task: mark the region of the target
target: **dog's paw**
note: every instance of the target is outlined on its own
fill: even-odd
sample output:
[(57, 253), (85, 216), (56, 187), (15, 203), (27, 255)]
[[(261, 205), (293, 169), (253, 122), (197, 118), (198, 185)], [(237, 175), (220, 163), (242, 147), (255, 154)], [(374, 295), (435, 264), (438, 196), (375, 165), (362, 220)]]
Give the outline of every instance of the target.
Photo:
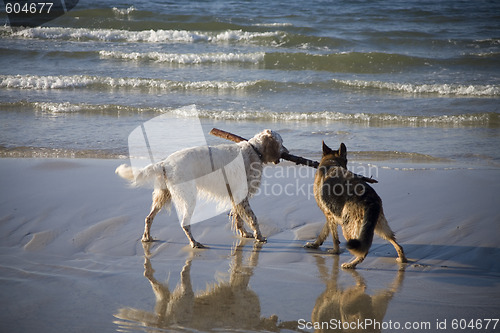
[(314, 242), (308, 242), (302, 247), (310, 249), (318, 249), (319, 247), (319, 245)]
[(154, 273), (155, 271), (152, 267), (150, 262), (144, 264), (145, 271), (144, 272), (144, 276), (149, 279), (152, 279), (154, 277)]
[(267, 243), (267, 238), (262, 236), (259, 236), (255, 237), (255, 239), (256, 240), (261, 243)]
[(356, 265), (357, 264), (348, 263), (344, 263), (340, 266), (344, 269), (355, 269)]
[(330, 254), (337, 255), (341, 253), (341, 251), (338, 247), (337, 249), (333, 248), (326, 251)]
[(143, 236), (141, 240), (143, 242), (153, 242), (153, 238), (149, 235), (143, 235)]
[(207, 248), (206, 246), (196, 241), (194, 242), (193, 242), (190, 244), (192, 248), (202, 249)]
[(254, 237), (253, 234), (247, 231), (243, 232), (240, 231), (240, 237), (245, 238), (252, 238)]

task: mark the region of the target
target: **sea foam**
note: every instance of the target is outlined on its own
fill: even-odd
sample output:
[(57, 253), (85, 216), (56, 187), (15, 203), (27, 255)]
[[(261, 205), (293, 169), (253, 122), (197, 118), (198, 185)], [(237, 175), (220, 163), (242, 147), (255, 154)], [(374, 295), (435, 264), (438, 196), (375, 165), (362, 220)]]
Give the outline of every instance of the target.
[(159, 43), (164, 42), (182, 42), (186, 43), (201, 42), (211, 42), (216, 43), (246, 41), (250, 41), (255, 38), (276, 36), (278, 32), (251, 32), (240, 30), (229, 30), (221, 32), (209, 32), (178, 30), (152, 30), (134, 31), (114, 29), (65, 28), (59, 27), (35, 27), (37, 28), (26, 29), (13, 33), (13, 36), (28, 38), (46, 39), (69, 40), (91, 40), (111, 42), (116, 41), (139, 42)]
[(48, 89), (63, 89), (88, 87), (102, 88), (103, 86), (109, 88), (137, 88), (175, 90), (203, 90), (207, 89), (216, 90), (235, 90), (244, 89), (252, 86), (258, 83), (258, 81), (246, 81), (242, 82), (224, 81), (174, 81), (158, 79), (134, 78), (118, 78), (80, 75), (66, 76), (11, 75), (0, 75), (0, 87), (5, 88), (28, 89), (37, 89), (41, 90)]
[(333, 82), (346, 86), (362, 88), (370, 88), (400, 92), (414, 94), (432, 94), (447, 95), (470, 96), (486, 96), (500, 96), (500, 87), (496, 85), (475, 85), (453, 84), (441, 83), (443, 84), (422, 84), (400, 83), (391, 82), (373, 81), (351, 80), (345, 80), (333, 79)]
[(52, 114), (77, 113), (100, 113), (105, 112), (111, 114), (134, 113), (138, 114), (148, 112), (152, 112), (160, 114), (169, 114), (176, 117), (185, 118), (204, 118), (217, 120), (242, 121), (299, 122), (336, 122), (353, 123), (365, 126), (388, 126), (423, 127), (479, 127), (500, 128), (500, 115), (494, 112), (447, 115), (423, 116), (389, 114), (391, 113), (375, 114), (361, 112), (355, 113), (348, 113), (333, 111), (311, 112), (280, 112), (265, 110), (202, 109), (195, 106), (181, 108), (155, 107), (139, 107), (124, 105), (98, 104), (79, 103), (75, 104), (67, 102), (32, 102), (20, 101), (0, 103), (0, 108), (16, 110), (20, 108), (25, 109), (30, 109)]
[(100, 50), (99, 54), (101, 58), (111, 58), (129, 60), (147, 60), (159, 62), (164, 62), (182, 64), (222, 63), (228, 63), (232, 62), (245, 63), (258, 63), (263, 60), (265, 56), (265, 52), (245, 53), (195, 53), (181, 54), (171, 53), (149, 52), (145, 53), (133, 52), (129, 53), (116, 51), (110, 51)]

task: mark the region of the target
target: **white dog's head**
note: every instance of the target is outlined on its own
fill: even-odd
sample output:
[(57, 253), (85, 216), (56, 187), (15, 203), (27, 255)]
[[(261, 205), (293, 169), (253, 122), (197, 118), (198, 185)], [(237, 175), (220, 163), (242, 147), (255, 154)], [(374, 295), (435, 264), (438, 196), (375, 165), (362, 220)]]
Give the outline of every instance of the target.
[(272, 162), (278, 164), (283, 153), (288, 153), (288, 149), (283, 146), (283, 141), (281, 137), (277, 132), (267, 129), (255, 135), (252, 139), (248, 141), (262, 154), (262, 163), (268, 163)]

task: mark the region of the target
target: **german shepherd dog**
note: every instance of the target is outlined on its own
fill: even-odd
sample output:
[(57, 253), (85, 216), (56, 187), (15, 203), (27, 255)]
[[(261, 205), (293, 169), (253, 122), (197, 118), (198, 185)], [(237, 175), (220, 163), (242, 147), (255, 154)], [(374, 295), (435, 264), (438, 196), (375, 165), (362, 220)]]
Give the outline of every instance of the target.
[(333, 239), (333, 254), (339, 254), (339, 245), (337, 225), (342, 226), (343, 235), (347, 242), (346, 246), (355, 257), (351, 262), (342, 264), (342, 268), (352, 269), (364, 260), (371, 246), (374, 233), (391, 243), (395, 248), (398, 254), (398, 262), (407, 262), (403, 249), (396, 241), (394, 233), (389, 226), (384, 214), (381, 200), (373, 188), (367, 184), (363, 178), (347, 170), (347, 153), (346, 146), (342, 142), (338, 150), (332, 150), (323, 142), (323, 153), (314, 182), (314, 193), (316, 201), (326, 218), (326, 222), (316, 241), (305, 244), (305, 248), (317, 248), (321, 246), (331, 231)]

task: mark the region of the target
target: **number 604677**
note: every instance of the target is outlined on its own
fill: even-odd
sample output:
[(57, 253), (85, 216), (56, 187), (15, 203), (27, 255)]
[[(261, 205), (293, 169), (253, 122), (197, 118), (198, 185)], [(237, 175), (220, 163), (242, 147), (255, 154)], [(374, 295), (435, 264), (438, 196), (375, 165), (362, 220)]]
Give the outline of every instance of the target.
[(45, 13), (49, 14), (51, 9), (53, 5), (53, 2), (32, 2), (30, 3), (26, 2), (22, 4), (15, 2), (6, 2), (5, 9), (7, 14), (22, 14), (20, 13), (29, 14), (40, 14)]
[(499, 319), (478, 319), (474, 320), (474, 319), (470, 320), (462, 319), (453, 319), (451, 322), (451, 328), (454, 330), (461, 329), (459, 330), (470, 329), (478, 330), (487, 329), (496, 329), (496, 327), (499, 321)]

